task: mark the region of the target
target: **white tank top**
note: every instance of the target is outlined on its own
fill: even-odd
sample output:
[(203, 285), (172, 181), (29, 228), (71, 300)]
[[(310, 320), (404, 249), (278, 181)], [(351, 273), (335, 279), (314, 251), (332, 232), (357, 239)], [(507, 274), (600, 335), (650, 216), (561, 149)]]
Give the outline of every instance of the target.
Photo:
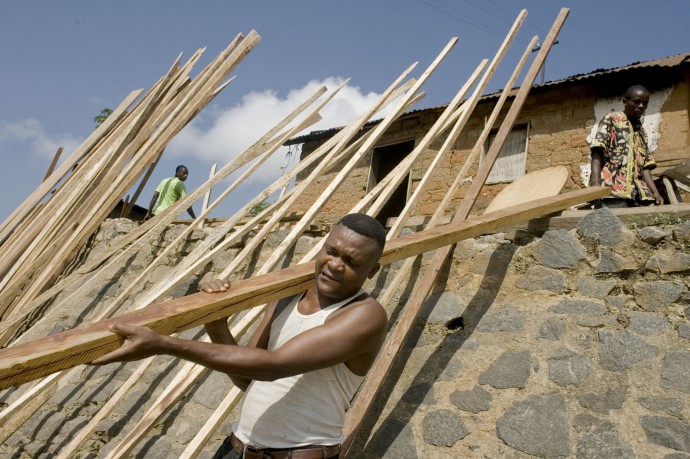
[[(333, 445), (343, 442), (342, 429), (346, 412), (349, 408), (354, 395), (364, 378), (353, 373), (343, 362), (330, 367), (273, 381), (252, 381), (246, 392), (239, 420), (234, 427), (234, 433), (243, 443), (258, 448), (291, 448), (314, 444)], [(356, 294), (313, 314), (305, 315), (299, 312), (297, 306), (302, 296), (296, 296), (272, 323), (269, 341), (268, 350), (276, 349), (293, 337), (307, 330), (324, 324), (327, 317), (334, 311), (365, 292), (361, 289)]]

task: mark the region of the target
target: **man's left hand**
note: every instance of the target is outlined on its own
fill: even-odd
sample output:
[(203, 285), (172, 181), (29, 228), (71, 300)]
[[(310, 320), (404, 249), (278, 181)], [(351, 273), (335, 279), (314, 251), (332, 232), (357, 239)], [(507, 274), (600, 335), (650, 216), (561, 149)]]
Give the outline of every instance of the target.
[(124, 324), (115, 324), (110, 327), (110, 331), (116, 333), (124, 338), (124, 342), (120, 348), (91, 362), (94, 365), (103, 365), (115, 362), (139, 360), (159, 353), (161, 347), (160, 342), (163, 337), (149, 328)]
[(658, 193), (654, 193), (653, 195), (655, 199), (655, 204), (658, 205), (662, 205), (664, 204), (664, 200), (662, 196), (657, 192)]

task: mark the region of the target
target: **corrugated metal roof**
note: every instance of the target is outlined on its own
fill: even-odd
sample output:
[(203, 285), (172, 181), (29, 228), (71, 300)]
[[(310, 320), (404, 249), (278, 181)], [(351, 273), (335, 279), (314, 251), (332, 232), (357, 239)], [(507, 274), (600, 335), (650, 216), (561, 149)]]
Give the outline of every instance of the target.
[[(563, 79), (551, 81), (534, 86), (534, 89), (545, 88), (567, 84), (573, 82), (599, 77), (604, 75), (627, 71), (633, 69), (657, 67), (662, 68), (669, 68), (679, 66), (685, 63), (690, 63), (690, 53), (685, 53), (667, 57), (660, 59), (641, 62), (635, 62), (625, 66), (608, 69), (597, 69), (587, 73), (577, 74)], [(317, 140), (323, 138), (327, 138), (334, 134), (342, 128), (342, 126), (318, 131), (313, 131), (308, 134), (290, 139), (284, 145), (290, 145), (302, 143), (312, 140)], [(443, 105), (413, 110), (404, 114), (403, 116), (422, 112), (433, 111), (446, 108), (447, 104)], [(480, 101), (493, 99), (499, 97), (502, 91), (502, 89), (494, 93), (483, 95)], [(381, 121), (380, 119), (368, 123), (364, 126), (371, 126)], [(512, 88), (510, 96), (513, 96), (517, 92), (517, 88)]]

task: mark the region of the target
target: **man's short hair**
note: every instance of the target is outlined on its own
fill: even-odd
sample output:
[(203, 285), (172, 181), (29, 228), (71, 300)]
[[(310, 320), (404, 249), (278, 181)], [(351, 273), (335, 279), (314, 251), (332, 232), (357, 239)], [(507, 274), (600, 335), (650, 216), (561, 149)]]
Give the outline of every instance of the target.
[(188, 168), (184, 165), (178, 165), (176, 168), (175, 173), (177, 174), (182, 168), (183, 170), (183, 168), (188, 170)]
[(383, 249), (386, 241), (386, 231), (379, 221), (368, 215), (361, 213), (352, 213), (343, 217), (338, 223), (357, 233), (370, 238), (376, 241), (379, 248)]
[(624, 95), (624, 99), (629, 99), (633, 97), (638, 93), (644, 93), (649, 94), (649, 92), (644, 86), (640, 85), (633, 85), (627, 89)]

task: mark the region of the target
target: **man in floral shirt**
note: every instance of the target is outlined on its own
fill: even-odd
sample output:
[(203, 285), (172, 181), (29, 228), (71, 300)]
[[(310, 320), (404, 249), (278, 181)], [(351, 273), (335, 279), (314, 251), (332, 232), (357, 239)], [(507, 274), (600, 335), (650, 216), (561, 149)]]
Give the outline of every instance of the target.
[(641, 118), (647, 107), (649, 100), (649, 92), (643, 86), (635, 85), (627, 90), (623, 99), (625, 111), (608, 113), (600, 122), (595, 137), (591, 144), (591, 186), (609, 186), (612, 190), (612, 197), (602, 201), (609, 207), (629, 207), (653, 204), (662, 205), (663, 201), (654, 183), (651, 172), (656, 166), (648, 147), (646, 134), (642, 126)]

